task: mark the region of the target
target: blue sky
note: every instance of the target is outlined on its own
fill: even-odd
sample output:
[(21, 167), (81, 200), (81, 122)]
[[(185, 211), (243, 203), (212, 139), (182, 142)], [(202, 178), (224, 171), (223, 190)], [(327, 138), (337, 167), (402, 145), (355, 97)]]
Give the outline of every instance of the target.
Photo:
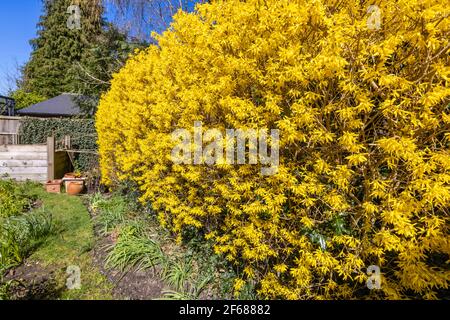
[(16, 63), (21, 64), (25, 63), (28, 59), (31, 51), (30, 40), (36, 36), (36, 25), (41, 14), (41, 0), (2, 0), (0, 6), (0, 94), (6, 94), (6, 90), (8, 89), (7, 74), (15, 72), (15, 67)]

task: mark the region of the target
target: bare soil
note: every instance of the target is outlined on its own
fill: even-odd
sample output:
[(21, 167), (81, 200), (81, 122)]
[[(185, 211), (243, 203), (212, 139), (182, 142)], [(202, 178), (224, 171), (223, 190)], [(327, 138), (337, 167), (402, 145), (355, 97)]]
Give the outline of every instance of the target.
[(99, 268), (101, 273), (112, 283), (114, 284), (113, 294), (117, 299), (144, 300), (148, 300), (160, 298), (164, 289), (164, 285), (160, 278), (156, 275), (154, 271), (140, 271), (133, 269), (127, 272), (122, 272), (118, 270), (105, 268), (105, 261), (108, 253), (106, 249), (114, 243), (112, 237), (102, 237), (98, 239), (92, 252), (95, 265)]
[[(164, 283), (154, 270), (141, 271), (134, 268), (126, 272), (122, 272), (116, 269), (109, 269), (105, 268), (105, 263), (108, 253), (107, 248), (114, 244), (116, 240), (116, 236), (112, 234), (109, 236), (102, 236), (99, 231), (98, 228), (94, 227), (95, 236), (97, 240), (92, 251), (93, 261), (100, 271), (110, 282), (114, 284), (113, 294), (115, 298), (129, 300), (149, 300), (156, 299), (161, 297), (165, 288)], [(95, 221), (95, 217), (89, 207), (88, 208), (91, 218)]]
[(66, 288), (62, 287), (59, 287), (55, 279), (54, 274), (56, 270), (49, 269), (36, 262), (26, 262), (18, 267), (9, 271), (5, 278), (6, 281), (10, 281), (11, 284), (9, 290), (10, 298), (14, 300), (50, 300), (55, 299), (60, 296), (61, 292)]

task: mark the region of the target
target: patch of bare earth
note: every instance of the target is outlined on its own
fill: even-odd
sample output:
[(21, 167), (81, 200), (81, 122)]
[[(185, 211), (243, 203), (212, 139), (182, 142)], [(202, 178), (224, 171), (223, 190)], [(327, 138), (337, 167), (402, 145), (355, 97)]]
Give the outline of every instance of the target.
[[(105, 268), (105, 263), (108, 253), (108, 248), (112, 246), (115, 242), (117, 240), (114, 234), (107, 236), (102, 236), (97, 227), (94, 227), (96, 239), (96, 243), (92, 251), (93, 261), (103, 275), (114, 285), (113, 292), (114, 297), (118, 299), (141, 300), (150, 300), (160, 298), (164, 290), (166, 289), (163, 282), (154, 270), (141, 271), (134, 268), (125, 272), (115, 269)], [(89, 211), (92, 219), (95, 221), (95, 216), (88, 206)]]
[(65, 288), (58, 287), (54, 274), (56, 270), (53, 270), (43, 266), (37, 262), (26, 262), (18, 267), (9, 271), (9, 272), (5, 277), (6, 282), (10, 282), (9, 291), (9, 296), (14, 300), (48, 300), (57, 299)]
[(101, 272), (110, 282), (114, 284), (113, 295), (119, 299), (144, 300), (148, 300), (160, 298), (164, 289), (164, 285), (160, 278), (156, 275), (154, 271), (140, 271), (135, 268), (125, 272), (115, 269), (105, 268), (105, 263), (108, 253), (106, 249), (115, 243), (111, 237), (103, 237), (97, 236), (98, 239), (92, 253), (94, 262)]

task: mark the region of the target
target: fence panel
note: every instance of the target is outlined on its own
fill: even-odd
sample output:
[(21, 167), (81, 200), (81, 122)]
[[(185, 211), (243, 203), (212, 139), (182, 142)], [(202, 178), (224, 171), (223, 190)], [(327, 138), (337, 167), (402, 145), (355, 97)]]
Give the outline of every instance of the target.
[(0, 116), (0, 145), (10, 144), (14, 144), (14, 145), (19, 143), (19, 131), (21, 122), (20, 118), (16, 117), (12, 117)]
[(47, 145), (0, 145), (0, 178), (9, 178), (21, 181), (30, 180), (40, 182), (45, 182), (47, 179), (48, 163), (48, 159)]

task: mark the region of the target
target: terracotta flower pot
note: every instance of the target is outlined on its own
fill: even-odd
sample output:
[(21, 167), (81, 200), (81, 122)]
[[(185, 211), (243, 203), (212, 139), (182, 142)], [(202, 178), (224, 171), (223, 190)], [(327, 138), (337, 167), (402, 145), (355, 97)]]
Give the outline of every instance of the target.
[(68, 183), (67, 191), (66, 189), (67, 194), (72, 195), (78, 195), (83, 192), (84, 186), (84, 182), (82, 181), (72, 181)]
[(62, 180), (51, 180), (53, 181), (49, 181), (45, 184), (46, 190), (47, 192), (52, 193), (59, 193), (61, 192), (61, 188)]
[(66, 173), (64, 176), (64, 178), (69, 179), (75, 179), (76, 177), (75, 173)]

